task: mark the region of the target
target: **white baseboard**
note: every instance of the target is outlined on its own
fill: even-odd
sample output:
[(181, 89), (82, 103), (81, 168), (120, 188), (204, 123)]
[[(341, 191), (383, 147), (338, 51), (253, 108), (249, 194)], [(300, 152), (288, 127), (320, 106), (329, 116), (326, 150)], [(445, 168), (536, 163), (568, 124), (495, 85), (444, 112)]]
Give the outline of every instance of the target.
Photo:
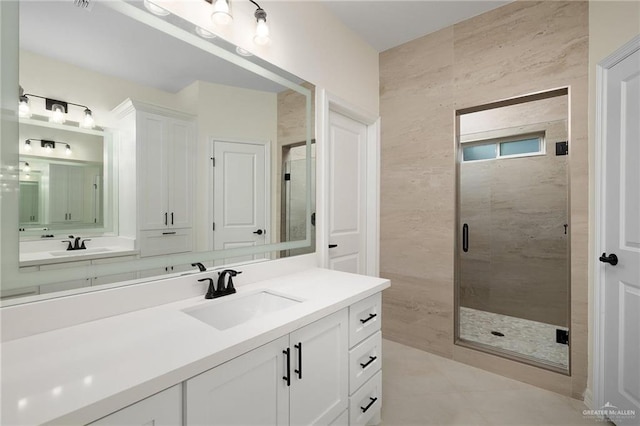
[(583, 396), (583, 401), (585, 405), (586, 405), (588, 409), (594, 410), (595, 408), (594, 409), (593, 393), (591, 389), (587, 388), (584, 393)]

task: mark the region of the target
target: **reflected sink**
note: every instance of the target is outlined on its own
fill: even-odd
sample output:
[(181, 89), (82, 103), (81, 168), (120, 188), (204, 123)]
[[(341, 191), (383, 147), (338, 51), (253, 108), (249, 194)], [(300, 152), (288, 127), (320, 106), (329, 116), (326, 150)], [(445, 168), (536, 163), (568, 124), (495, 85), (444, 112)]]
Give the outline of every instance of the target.
[(218, 299), (220, 302), (215, 304), (200, 306), (183, 310), (183, 312), (219, 330), (224, 330), (260, 317), (266, 314), (280, 310), (300, 303), (300, 301), (284, 296), (265, 291), (233, 299), (227, 301)]
[(71, 250), (55, 251), (49, 252), (50, 255), (55, 256), (70, 256), (85, 255), (101, 253), (112, 251), (112, 249), (106, 248), (89, 248), (87, 249)]

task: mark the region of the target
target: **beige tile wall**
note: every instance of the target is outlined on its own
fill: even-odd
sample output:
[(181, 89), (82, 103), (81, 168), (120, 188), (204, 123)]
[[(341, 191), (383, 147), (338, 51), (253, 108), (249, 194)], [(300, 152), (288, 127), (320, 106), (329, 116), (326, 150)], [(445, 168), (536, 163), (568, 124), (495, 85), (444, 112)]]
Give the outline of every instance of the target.
[(468, 356), (466, 351), (454, 348), (454, 239), (455, 205), (454, 110), (559, 87), (569, 86), (570, 185), (572, 237), (571, 242), (571, 350), (572, 378), (553, 373), (536, 374), (539, 369), (494, 357), (491, 366), (495, 371), (581, 398), (587, 379), (587, 201), (588, 197), (587, 120), (588, 3), (579, 1), (553, 2), (517, 1), (500, 8), (389, 50), (380, 55), (380, 94), (382, 125), (381, 202), (381, 275), (392, 280), (393, 286), (384, 293), (383, 305), (385, 338), (470, 363), (487, 364), (483, 357)]

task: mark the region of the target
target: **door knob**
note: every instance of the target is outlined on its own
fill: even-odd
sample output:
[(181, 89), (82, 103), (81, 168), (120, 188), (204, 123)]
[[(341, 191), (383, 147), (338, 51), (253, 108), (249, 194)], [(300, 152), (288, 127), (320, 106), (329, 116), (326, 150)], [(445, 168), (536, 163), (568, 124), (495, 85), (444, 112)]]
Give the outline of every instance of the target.
[(258, 229), (258, 230), (253, 232), (254, 234), (261, 235), (263, 234), (263, 230), (262, 229)]
[(599, 258), (600, 262), (608, 263), (614, 266), (618, 264), (618, 257), (614, 254), (610, 254), (608, 257), (605, 252)]

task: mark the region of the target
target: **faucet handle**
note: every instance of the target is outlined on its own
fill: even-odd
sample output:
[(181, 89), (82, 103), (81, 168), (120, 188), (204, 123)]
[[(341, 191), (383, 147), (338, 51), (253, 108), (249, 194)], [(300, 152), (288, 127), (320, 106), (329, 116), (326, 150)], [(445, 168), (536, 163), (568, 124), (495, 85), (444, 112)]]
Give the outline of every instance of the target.
[(207, 292), (205, 296), (205, 299), (212, 299), (218, 297), (215, 290), (214, 285), (214, 280), (211, 278), (202, 278), (204, 279), (199, 279), (198, 282), (203, 282), (208, 280), (209, 284)]
[(90, 239), (84, 239), (82, 242), (80, 249), (86, 249), (87, 247), (85, 246), (85, 242), (90, 241), (92, 240)]

